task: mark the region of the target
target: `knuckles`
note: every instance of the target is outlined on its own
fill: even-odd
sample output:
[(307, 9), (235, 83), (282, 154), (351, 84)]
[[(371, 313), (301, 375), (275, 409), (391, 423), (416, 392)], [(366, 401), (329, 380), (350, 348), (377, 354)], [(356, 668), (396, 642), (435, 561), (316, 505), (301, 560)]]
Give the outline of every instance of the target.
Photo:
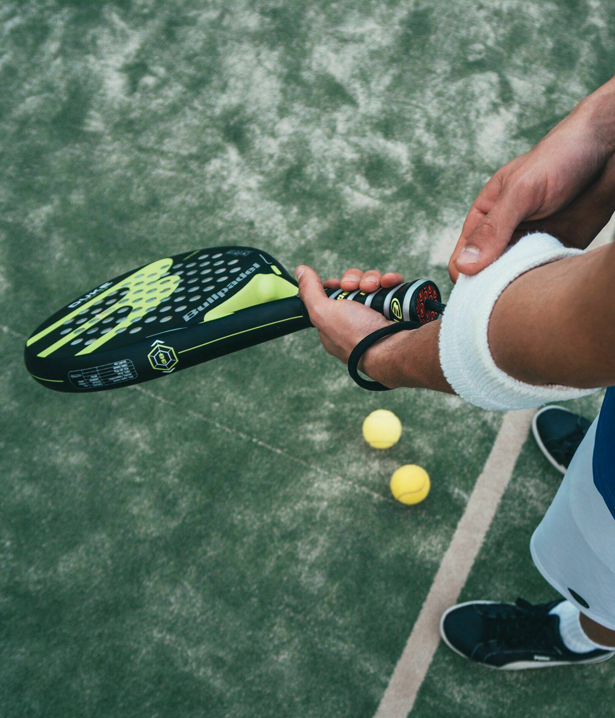
[(471, 239), (477, 239), (479, 240), (492, 238), (497, 232), (498, 225), (495, 219), (487, 214), (481, 221), (474, 231)]

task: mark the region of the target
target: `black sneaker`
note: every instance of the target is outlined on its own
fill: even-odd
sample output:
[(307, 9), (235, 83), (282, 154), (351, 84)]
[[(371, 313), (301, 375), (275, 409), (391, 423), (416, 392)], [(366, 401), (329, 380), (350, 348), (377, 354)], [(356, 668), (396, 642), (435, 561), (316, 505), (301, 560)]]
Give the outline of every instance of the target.
[(567, 409), (556, 406), (545, 406), (535, 414), (532, 423), (532, 432), (537, 443), (542, 452), (552, 465), (564, 475), (575, 453), (591, 425), (591, 422)]
[(516, 604), (476, 601), (456, 605), (446, 611), (441, 619), (440, 632), (443, 639), (452, 650), (462, 656), (492, 668), (510, 670), (602, 662), (614, 656), (614, 651), (598, 649), (585, 653), (576, 653), (567, 649), (561, 639), (559, 631), (559, 615), (549, 615), (549, 611), (563, 599), (540, 605), (533, 605), (522, 599), (517, 599)]

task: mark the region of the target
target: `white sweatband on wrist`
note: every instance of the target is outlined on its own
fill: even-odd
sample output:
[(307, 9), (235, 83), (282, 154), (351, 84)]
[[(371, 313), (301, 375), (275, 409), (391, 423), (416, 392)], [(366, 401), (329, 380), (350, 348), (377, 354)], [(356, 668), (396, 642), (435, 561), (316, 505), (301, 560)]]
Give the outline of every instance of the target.
[(492, 311), (499, 296), (512, 281), (530, 269), (567, 257), (581, 254), (581, 250), (566, 248), (554, 237), (545, 233), (534, 233), (523, 238), (515, 245), (506, 250), (500, 258), (474, 276), (460, 275), (448, 301), (440, 329), (440, 360), (444, 375), (455, 392), (467, 402), (489, 410), (510, 410), (536, 407), (547, 402), (568, 400), (592, 393), (599, 389), (583, 389), (554, 385), (530, 385), (513, 378), (501, 370), (494, 362), (488, 345), (488, 326)]

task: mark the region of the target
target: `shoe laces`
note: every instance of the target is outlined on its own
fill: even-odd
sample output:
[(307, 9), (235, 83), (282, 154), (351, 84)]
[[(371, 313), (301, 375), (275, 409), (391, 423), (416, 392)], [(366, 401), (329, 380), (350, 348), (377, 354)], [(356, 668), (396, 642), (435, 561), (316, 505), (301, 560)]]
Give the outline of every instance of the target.
[(496, 612), (491, 611), (485, 615), (486, 621), (487, 640), (496, 640), (512, 648), (521, 647), (526, 648), (543, 648), (552, 646), (554, 639), (554, 629), (552, 617), (549, 616), (549, 605), (534, 605), (518, 597), (515, 603), (515, 607), (507, 606)]

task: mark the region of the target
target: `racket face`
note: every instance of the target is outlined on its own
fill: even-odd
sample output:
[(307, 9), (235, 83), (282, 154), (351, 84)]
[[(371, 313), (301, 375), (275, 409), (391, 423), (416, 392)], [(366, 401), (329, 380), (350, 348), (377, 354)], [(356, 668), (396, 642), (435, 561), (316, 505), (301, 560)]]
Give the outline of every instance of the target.
[[(26, 342), (25, 357), (28, 370), (41, 384), (60, 391), (96, 391), (148, 380), (204, 361), (203, 352), (194, 351), (198, 343), (217, 343), (226, 337), (225, 332), (249, 330), (264, 320), (260, 313), (245, 310), (297, 295), (296, 281), (277, 260), (267, 253), (250, 247), (232, 246), (201, 249), (160, 259), (100, 284), (69, 303), (40, 325)], [(237, 320), (238, 313), (244, 314), (244, 321)], [(214, 348), (221, 353), (229, 353), (220, 347)]]

